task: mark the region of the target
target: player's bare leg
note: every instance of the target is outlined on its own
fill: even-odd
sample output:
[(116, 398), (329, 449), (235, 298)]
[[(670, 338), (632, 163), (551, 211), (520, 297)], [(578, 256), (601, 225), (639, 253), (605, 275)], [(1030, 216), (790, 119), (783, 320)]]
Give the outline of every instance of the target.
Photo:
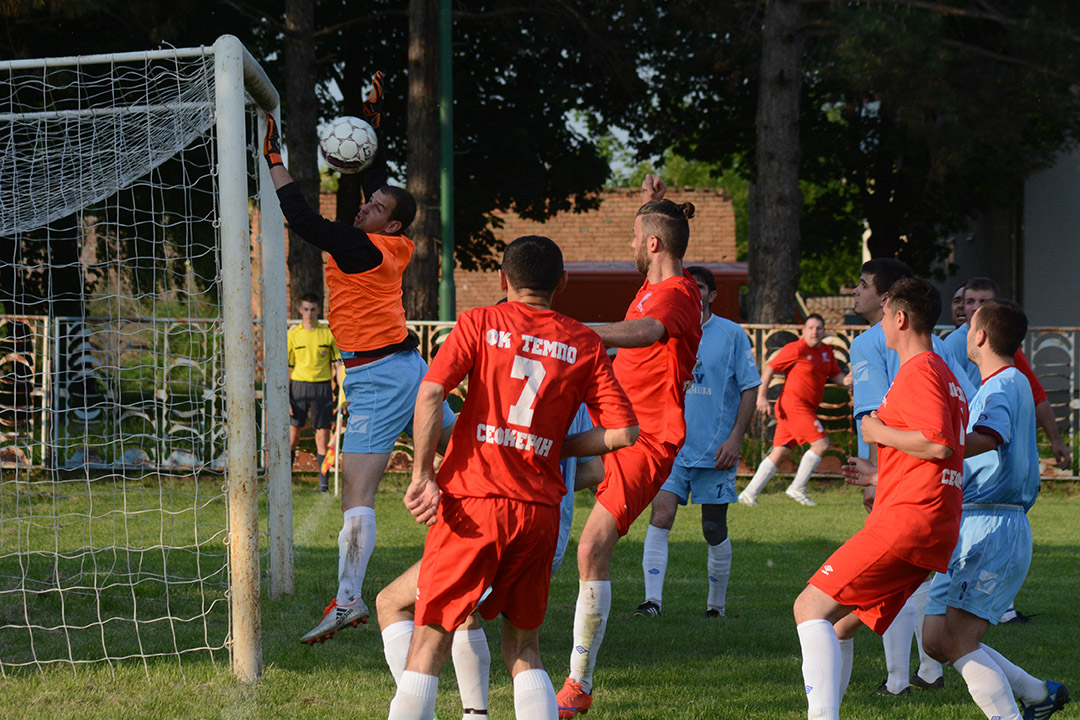
[(768, 455), (760, 464), (751, 480), (738, 498), (741, 504), (753, 506), (758, 504), (757, 497), (776, 472), (780, 464), (790, 455), (791, 449), (786, 446), (774, 446)]
[(853, 664), (853, 654), (854, 650), (853, 643), (854, 637), (863, 624), (854, 613), (850, 613), (834, 623), (834, 629), (838, 638), (841, 655), (841, 670), (839, 692), (839, 701), (842, 702), (844, 696), (850, 680)]
[(368, 562), (374, 549), (376, 534), (374, 504), (375, 494), (389, 459), (389, 453), (370, 454), (342, 453), (342, 473), (344, 480), (342, 495), (342, 506), (344, 513), (343, 527), (338, 538), (339, 549), (338, 568), (339, 584), (336, 597), (325, 610), (323, 620), (301, 638), (301, 642), (309, 644), (326, 641), (342, 628), (368, 622), (368, 610), (360, 595)]
[[(376, 597), (376, 610), (383, 641), (385, 658), (396, 683), (404, 672), (414, 627), (415, 598), (421, 562), (418, 561), (383, 589)], [(457, 677), (464, 715), (472, 720), (482, 720), (487, 717), (491, 657), (480, 619), (473, 613), (454, 633), (451, 655)]]
[(405, 670), (398, 681), (396, 693), (389, 710), (389, 720), (419, 720), (433, 717), (437, 691), (438, 675), (451, 653), (452, 634), (437, 625), (423, 625), (415, 628), (413, 634)]
[(573, 650), (571, 656), (569, 677), (558, 694), (559, 718), (571, 718), (591, 705), (592, 677), (599, 648), (602, 642), (611, 605), (610, 560), (619, 536), (617, 521), (602, 504), (597, 503), (591, 511), (581, 535), (578, 547), (579, 591), (575, 613)]
[(317, 452), (316, 459), (316, 465), (319, 471), (319, 478), (320, 490), (324, 492), (328, 491), (328, 476), (322, 472), (322, 468), (329, 446), (331, 432), (331, 428), (317, 428), (315, 431), (315, 440)]
[(514, 686), (515, 716), (519, 718), (539, 718), (555, 720), (558, 711), (555, 693), (549, 677), (542, 665), (539, 648), (539, 628), (527, 630), (517, 628), (504, 618), (502, 633), (502, 653), (504, 661), (513, 678)]
[(818, 588), (808, 584), (795, 601), (793, 609), (803, 657), (802, 672), (809, 710), (808, 717), (815, 720), (839, 720), (840, 693), (843, 677), (843, 661), (840, 640), (834, 624), (850, 614), (852, 608), (841, 605)]
[(636, 617), (655, 617), (661, 614), (663, 589), (668, 561), (668, 536), (673, 524), (678, 506), (678, 499), (675, 494), (661, 489), (652, 502), (650, 520), (644, 543), (642, 560), (646, 600), (632, 613)]
[(787, 496), (802, 505), (811, 507), (817, 505), (809, 497), (805, 491), (809, 480), (818, 466), (829, 446), (828, 435), (812, 442), (809, 449), (803, 454), (793, 480), (785, 492)]
[[(945, 615), (927, 616), (923, 634), (925, 647), (929, 653), (941, 662), (951, 662), (964, 679), (972, 698), (988, 717), (1020, 717), (1020, 711), (1013, 694), (1026, 701), (1041, 701), (1047, 693), (1042, 682), (1020, 671), (1028, 680), (1018, 682), (1019, 687), (1013, 688), (1004, 670), (980, 642), (989, 626), (989, 621), (957, 608), (947, 606)], [(1028, 699), (1022, 696), (1026, 684), (1028, 688)]]

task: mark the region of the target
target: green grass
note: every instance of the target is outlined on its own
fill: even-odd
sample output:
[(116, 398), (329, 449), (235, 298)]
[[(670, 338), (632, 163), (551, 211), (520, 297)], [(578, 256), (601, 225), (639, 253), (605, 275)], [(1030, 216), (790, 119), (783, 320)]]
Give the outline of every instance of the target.
[[(629, 616), (642, 598), (641, 549), (646, 519), (640, 519), (617, 548), (613, 565), (613, 610), (599, 658), (592, 718), (805, 718), (806, 709), (791, 604), (817, 566), (864, 521), (859, 492), (831, 482), (811, 485), (818, 508), (802, 508), (782, 496), (783, 482), (775, 480), (757, 508), (732, 506), (728, 515), (734, 554), (727, 619), (705, 621), (705, 554), (697, 508), (682, 509), (672, 532), (663, 617), (647, 621)], [(296, 484), (294, 495), (296, 588), (294, 596), (273, 601), (264, 598), (262, 619), (265, 668), (262, 682), (247, 688), (232, 679), (227, 662), (194, 655), (178, 666), (176, 659), (48, 669), (10, 673), (0, 681), (0, 707), (4, 718), (271, 718), (384, 717), (394, 690), (375, 625), (345, 630), (327, 644), (308, 648), (296, 640), (317, 621), (335, 591), (336, 539), (341, 517), (337, 501), (306, 482)], [(1032, 625), (992, 627), (985, 641), (1036, 675), (1049, 675), (1080, 690), (1076, 597), (1080, 596), (1079, 488), (1057, 484), (1046, 490), (1030, 514), (1036, 541), (1033, 566), (1016, 604), (1024, 613), (1038, 613)], [(886, 676), (880, 638), (865, 630), (856, 640), (856, 660), (842, 714), (847, 718), (981, 719), (955, 671), (946, 669), (946, 691), (890, 699), (870, 694)], [(377, 497), (378, 545), (370, 565), (364, 593), (370, 604), (377, 590), (419, 557), (424, 531), (410, 520), (401, 504), (402, 478), (388, 477)], [(556, 689), (567, 672), (577, 580), (571, 543), (568, 561), (556, 575), (540, 644)], [(491, 709), (493, 718), (513, 718), (512, 683), (498, 656), (498, 622), (485, 626), (492, 649)], [(445, 719), (461, 717), (453, 671), (447, 666), (441, 679), (438, 712)], [(574, 535), (576, 539), (593, 500), (579, 493)], [(1072, 706), (1060, 716), (1080, 715)], [(0, 656), (13, 649), (0, 645)]]

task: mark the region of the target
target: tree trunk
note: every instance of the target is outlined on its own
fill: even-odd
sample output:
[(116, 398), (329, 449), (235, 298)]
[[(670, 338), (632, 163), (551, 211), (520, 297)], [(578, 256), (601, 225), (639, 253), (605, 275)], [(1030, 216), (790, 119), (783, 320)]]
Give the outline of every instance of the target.
[(403, 288), (406, 317), (417, 320), (438, 320), (440, 214), (439, 210), (440, 186), (439, 56), (439, 4), (437, 0), (409, 0), (408, 92), (407, 159), (407, 187), (417, 201), (417, 217), (407, 233), (415, 245), (415, 251), (404, 277)]
[[(287, 129), (288, 149), (288, 170), (309, 204), (318, 212), (320, 182), (317, 157), (317, 117), (318, 107), (315, 91), (315, 45), (312, 37), (314, 26), (314, 0), (286, 0), (285, 73), (285, 93), (283, 115)], [(313, 293), (321, 297), (323, 293), (323, 267), (322, 252), (290, 231), (287, 260), (289, 272), (289, 313), (295, 313), (301, 296), (307, 293)]]
[(749, 249), (749, 296), (751, 321), (758, 323), (792, 322), (796, 317), (795, 294), (800, 272), (800, 218), (803, 199), (798, 183), (800, 162), (799, 107), (802, 79), (802, 42), (800, 36), (804, 13), (800, 0), (767, 0), (763, 26), (761, 72), (756, 125), (756, 153), (757, 177), (752, 189), (751, 222), (752, 233)]

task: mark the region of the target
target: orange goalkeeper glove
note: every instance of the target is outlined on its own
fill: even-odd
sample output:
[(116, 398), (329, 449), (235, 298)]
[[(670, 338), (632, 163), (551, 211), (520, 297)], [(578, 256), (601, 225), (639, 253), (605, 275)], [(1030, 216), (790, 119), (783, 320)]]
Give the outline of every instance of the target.
[(376, 71), (373, 76), (373, 88), (368, 95), (363, 105), (363, 115), (365, 120), (375, 129), (379, 127), (381, 120), (381, 110), (383, 99), (383, 89), (382, 85), (384, 74), (382, 71)]
[(266, 129), (266, 133), (263, 144), (263, 154), (269, 167), (283, 166), (283, 162), (281, 156), (280, 138), (277, 127), (277, 122), (271, 113), (267, 113), (266, 117), (267, 121)]

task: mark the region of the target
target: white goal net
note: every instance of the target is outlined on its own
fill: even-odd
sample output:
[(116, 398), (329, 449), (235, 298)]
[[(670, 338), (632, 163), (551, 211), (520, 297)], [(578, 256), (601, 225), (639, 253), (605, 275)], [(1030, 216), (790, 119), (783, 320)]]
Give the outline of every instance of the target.
[[(209, 48), (0, 63), (0, 355), (0, 674), (59, 665), (174, 661), (182, 665), (195, 656), (230, 662), (243, 679), (257, 678), (261, 667), (258, 631), (259, 535), (257, 496), (285, 465), (284, 259), (282, 222), (272, 190), (258, 147), (266, 110), (276, 111), (277, 91), (235, 38), (225, 37)], [(277, 593), (291, 591), (291, 535), (279, 527), (270, 527), (270, 571)], [(270, 517), (288, 522), (290, 508), (271, 507)], [(275, 368), (256, 372), (256, 356)]]

